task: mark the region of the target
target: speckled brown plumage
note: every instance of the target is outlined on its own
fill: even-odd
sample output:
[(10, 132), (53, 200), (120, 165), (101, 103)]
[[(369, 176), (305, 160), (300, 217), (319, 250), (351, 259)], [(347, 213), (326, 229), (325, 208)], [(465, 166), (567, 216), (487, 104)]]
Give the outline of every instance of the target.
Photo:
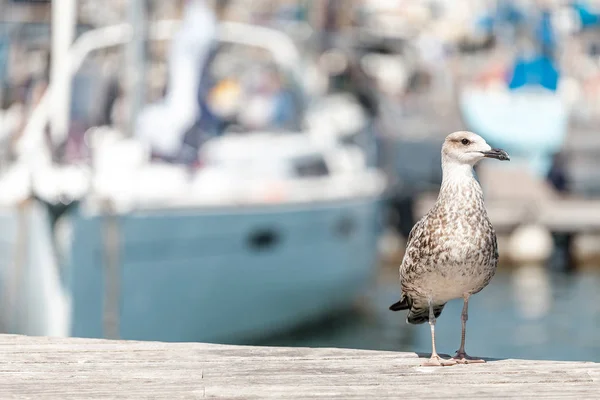
[(484, 207), (482, 190), (474, 178), (443, 182), (437, 202), (431, 210), (414, 226), (409, 236), (406, 252), (400, 270), (400, 278), (402, 294), (411, 306), (407, 319), (409, 323), (422, 323), (428, 321), (428, 299), (431, 297), (438, 318), (446, 301), (456, 298), (461, 298), (466, 294), (474, 294), (483, 289), (494, 275), (498, 259), (496, 236)]
[[(451, 365), (457, 363), (484, 362), (467, 355), (465, 349), (465, 336), (469, 297), (486, 287), (495, 273), (498, 261), (498, 252), (495, 232), (485, 210), (482, 190), (473, 173), (473, 166), (485, 157), (509, 161), (509, 155), (501, 149), (493, 149), (479, 136), (470, 132), (460, 131), (448, 135), (442, 147), (442, 160), (443, 178), (438, 199), (429, 212), (414, 226), (409, 235), (406, 250), (400, 269), (401, 299), (389, 308), (394, 311), (409, 309), (406, 322), (418, 324), (428, 321), (431, 327), (432, 355), (423, 365), (436, 366)], [(437, 353), (435, 347), (435, 321), (448, 301), (457, 298), (463, 298), (461, 346), (452, 360), (443, 360)]]
[(404, 258), (400, 268), (400, 279), (402, 295), (401, 302), (410, 310), (406, 320), (411, 323), (422, 323), (428, 321), (428, 300), (432, 300), (436, 318), (440, 314), (446, 302), (450, 300), (479, 292), (488, 284), (495, 272), (498, 260), (498, 252), (495, 232), (485, 210), (482, 189), (473, 175), (472, 167), (479, 159), (472, 160), (467, 157), (461, 158), (462, 152), (466, 147), (459, 141), (467, 137), (471, 146), (479, 140), (485, 143), (479, 136), (469, 132), (455, 132), (446, 139), (442, 152), (444, 178), (437, 201), (430, 211), (414, 226), (410, 233)]

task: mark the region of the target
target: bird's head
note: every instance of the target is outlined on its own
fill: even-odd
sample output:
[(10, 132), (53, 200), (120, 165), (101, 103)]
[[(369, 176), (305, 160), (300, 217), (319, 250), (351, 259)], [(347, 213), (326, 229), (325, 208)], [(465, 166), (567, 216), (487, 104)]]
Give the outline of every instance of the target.
[(449, 134), (446, 138), (442, 148), (442, 164), (458, 164), (474, 166), (478, 162), (484, 158), (492, 158), (500, 160), (510, 160), (509, 156), (504, 150), (491, 148), (482, 137), (474, 133), (466, 131), (460, 131)]

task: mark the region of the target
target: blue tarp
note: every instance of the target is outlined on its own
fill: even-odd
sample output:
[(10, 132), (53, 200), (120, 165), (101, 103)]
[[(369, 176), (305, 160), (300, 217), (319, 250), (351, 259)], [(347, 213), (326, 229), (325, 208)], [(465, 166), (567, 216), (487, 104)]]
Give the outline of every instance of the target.
[(554, 92), (557, 88), (559, 77), (559, 73), (553, 59), (553, 54), (557, 44), (557, 38), (552, 26), (551, 15), (548, 10), (543, 10), (537, 15), (531, 16), (533, 24), (533, 33), (535, 40), (535, 56), (531, 57), (518, 57), (515, 62), (509, 82), (509, 89), (516, 89), (528, 85), (539, 85)]
[(539, 85), (553, 91), (557, 89), (559, 74), (551, 59), (546, 56), (542, 55), (531, 59), (517, 58), (512, 75), (510, 78), (509, 87), (512, 90), (528, 85)]
[(572, 6), (578, 15), (583, 28), (588, 27), (600, 25), (600, 14), (594, 13), (590, 10), (589, 6), (586, 1), (575, 1)]

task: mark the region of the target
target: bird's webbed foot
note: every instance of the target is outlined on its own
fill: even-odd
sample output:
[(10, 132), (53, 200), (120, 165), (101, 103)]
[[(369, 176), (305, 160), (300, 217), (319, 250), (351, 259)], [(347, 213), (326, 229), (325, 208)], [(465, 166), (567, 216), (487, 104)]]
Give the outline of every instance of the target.
[(423, 366), (451, 366), (457, 364), (457, 362), (456, 361), (452, 359), (446, 360), (442, 358), (438, 355), (436, 354), (432, 354), (432, 356), (421, 364)]
[(469, 356), (466, 352), (462, 351), (457, 351), (456, 355), (451, 359), (460, 364), (468, 364), (481, 363), (485, 363), (486, 361), (482, 359), (474, 357)]

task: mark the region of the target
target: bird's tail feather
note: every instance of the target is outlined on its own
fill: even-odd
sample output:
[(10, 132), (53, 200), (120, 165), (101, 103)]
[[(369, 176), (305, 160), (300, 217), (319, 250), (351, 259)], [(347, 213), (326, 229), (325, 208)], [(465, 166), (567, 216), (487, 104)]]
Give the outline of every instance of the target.
[(389, 308), (392, 311), (399, 311), (409, 309), (411, 306), (407, 297), (406, 296), (402, 296), (402, 298), (397, 302), (391, 305)]
[[(410, 297), (403, 295), (399, 301), (391, 305), (389, 309), (393, 311), (409, 310), (407, 317), (407, 322), (413, 324), (421, 324), (429, 321), (429, 304), (420, 302), (414, 303)], [(434, 305), (433, 310), (435, 317), (439, 317), (446, 303), (439, 305)]]
[[(421, 306), (419, 304), (419, 307), (415, 306), (410, 308), (410, 310), (407, 316), (407, 322), (413, 324), (421, 324), (429, 321), (429, 305)], [(434, 315), (437, 319), (439, 317), (446, 303), (439, 305), (434, 305), (433, 308)]]

